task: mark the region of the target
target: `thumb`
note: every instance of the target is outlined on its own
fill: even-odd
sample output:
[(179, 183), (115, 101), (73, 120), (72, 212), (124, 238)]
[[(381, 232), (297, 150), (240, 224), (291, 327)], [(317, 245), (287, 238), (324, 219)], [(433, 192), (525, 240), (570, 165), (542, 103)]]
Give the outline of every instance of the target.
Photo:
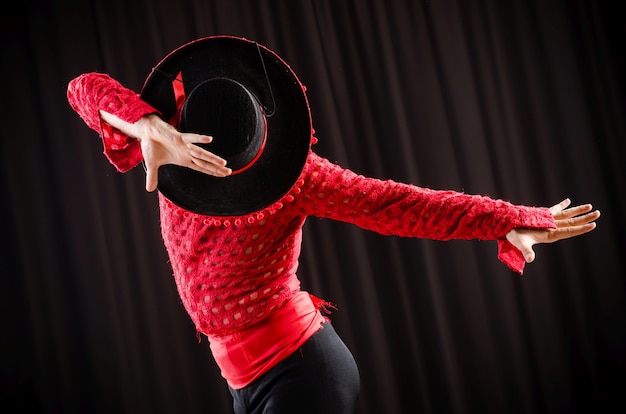
[(531, 246), (524, 246), (521, 250), (521, 252), (527, 264), (528, 263), (532, 263), (535, 259), (535, 253), (532, 248)]
[(157, 187), (158, 183), (158, 168), (153, 168), (149, 166), (146, 166), (146, 189), (149, 193), (150, 192), (154, 191)]

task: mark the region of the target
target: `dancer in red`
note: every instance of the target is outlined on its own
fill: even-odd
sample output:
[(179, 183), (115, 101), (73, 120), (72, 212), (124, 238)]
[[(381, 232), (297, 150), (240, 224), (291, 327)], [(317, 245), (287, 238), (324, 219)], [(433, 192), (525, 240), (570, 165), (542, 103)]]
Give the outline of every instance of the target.
[(382, 234), (443, 240), (460, 239), (495, 240), (499, 247), (498, 257), (515, 272), (522, 273), (525, 264), (534, 261), (533, 244), (552, 242), (593, 231), (598, 214), (589, 204), (570, 208), (568, 199), (550, 208), (519, 206), (500, 200), (450, 191), (437, 191), (406, 184), (364, 177), (319, 157), (310, 147), (315, 142), (305, 90), (289, 66), (272, 51), (254, 42), (229, 36), (202, 38), (173, 51), (152, 71), (139, 95), (105, 74), (87, 72), (69, 83), (68, 101), (84, 121), (101, 136), (105, 155), (119, 171), (125, 172), (144, 162), (147, 191), (159, 190), (162, 235), (171, 261), (179, 295), (198, 332), (207, 336), (214, 357), (233, 394), (235, 413), (352, 413), (359, 386), (358, 371), (353, 358), (322, 311), (330, 304), (300, 289), (297, 271), (303, 225), (308, 215), (351, 223)]

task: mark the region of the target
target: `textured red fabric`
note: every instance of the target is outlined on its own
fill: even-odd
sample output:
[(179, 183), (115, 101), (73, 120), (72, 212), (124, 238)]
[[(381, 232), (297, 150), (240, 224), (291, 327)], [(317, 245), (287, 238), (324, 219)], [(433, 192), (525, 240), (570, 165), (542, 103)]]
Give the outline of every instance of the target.
[[(240, 388), (276, 363), (268, 354), (288, 355), (313, 333), (321, 321), (319, 313), (300, 312), (308, 306), (314, 306), (310, 300), (294, 305), (294, 299), (300, 292), (297, 270), (303, 226), (308, 215), (347, 222), (381, 234), (442, 240), (461, 239), (498, 240), (500, 259), (520, 275), (524, 266), (523, 256), (505, 238), (506, 233), (515, 227), (550, 228), (556, 225), (548, 209), (513, 205), (505, 201), (451, 191), (438, 191), (396, 182), (364, 177), (341, 167), (311, 152), (303, 171), (295, 186), (277, 203), (259, 212), (239, 217), (209, 217), (182, 210), (160, 195), (161, 226), (163, 239), (170, 258), (177, 287), (183, 304), (198, 330), (208, 336), (217, 362), (230, 385)], [(104, 109), (129, 122), (134, 122), (143, 114), (155, 112), (153, 108), (139, 102), (138, 96), (104, 74), (86, 74), (71, 82), (67, 96), (72, 106), (91, 128), (102, 133), (106, 154), (121, 172), (141, 161), (140, 148), (136, 140), (117, 133), (103, 133), (97, 109)], [(270, 330), (259, 344), (255, 330), (267, 330), (267, 321), (293, 324), (297, 329)], [(233, 357), (234, 349), (252, 349), (247, 358)], [(275, 337), (277, 331), (288, 337)], [(281, 320), (282, 313), (292, 315)], [(259, 364), (260, 357), (267, 362)]]
[(279, 362), (294, 352), (312, 335), (319, 330), (328, 319), (319, 313), (319, 307), (323, 305), (316, 300), (312, 302), (312, 296), (300, 290), (283, 306), (275, 309), (250, 329), (243, 329), (227, 335), (209, 335), (210, 346), (212, 353), (229, 385), (235, 389), (240, 389), (249, 384)]
[(99, 114), (99, 110), (111, 113), (130, 123), (134, 123), (143, 116), (152, 113), (159, 113), (154, 108), (140, 99), (138, 94), (122, 85), (117, 81), (106, 74), (94, 73), (86, 73), (70, 81), (67, 91), (68, 99), (71, 106), (87, 124), (91, 128), (100, 133), (104, 147), (104, 153), (111, 163), (121, 172), (125, 172), (131, 169), (141, 162), (143, 158), (139, 141), (121, 133), (107, 124), (102, 122)]

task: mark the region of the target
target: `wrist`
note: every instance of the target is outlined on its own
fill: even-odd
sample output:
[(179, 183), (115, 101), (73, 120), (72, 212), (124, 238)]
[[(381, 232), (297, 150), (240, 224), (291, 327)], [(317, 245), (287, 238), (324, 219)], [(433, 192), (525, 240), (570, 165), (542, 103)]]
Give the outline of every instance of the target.
[(132, 136), (140, 141), (144, 138), (148, 138), (154, 135), (153, 131), (158, 128), (158, 124), (163, 121), (157, 114), (151, 113), (143, 116), (131, 126), (133, 132)]

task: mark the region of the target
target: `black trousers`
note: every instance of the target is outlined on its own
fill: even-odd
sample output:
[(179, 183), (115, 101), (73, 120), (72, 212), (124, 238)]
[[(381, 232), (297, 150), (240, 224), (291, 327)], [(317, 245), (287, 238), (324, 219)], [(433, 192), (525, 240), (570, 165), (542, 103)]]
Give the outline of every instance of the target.
[(322, 329), (316, 333), (300, 348), (261, 377), (245, 388), (238, 390), (231, 389), (235, 414), (353, 414), (355, 403), (360, 387), (358, 368), (351, 353), (339, 337), (330, 323), (325, 323)]

